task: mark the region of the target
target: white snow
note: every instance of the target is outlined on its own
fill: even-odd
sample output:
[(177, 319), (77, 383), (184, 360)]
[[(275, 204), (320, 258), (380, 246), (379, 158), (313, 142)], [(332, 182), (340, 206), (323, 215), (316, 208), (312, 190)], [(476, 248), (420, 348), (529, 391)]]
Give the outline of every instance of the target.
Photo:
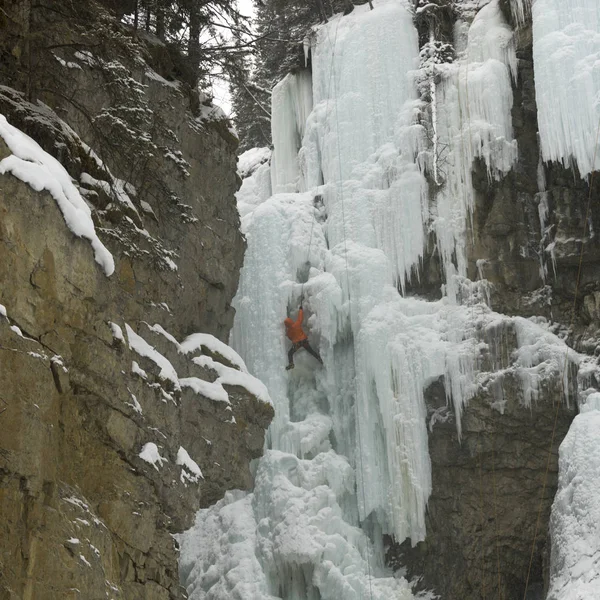
[(217, 402), (224, 402), (229, 404), (229, 396), (219, 381), (210, 382), (194, 377), (189, 377), (180, 379), (180, 385), (185, 388), (190, 388), (196, 393)]
[(18, 129), (9, 124), (4, 116), (0, 113), (0, 135), (13, 154), (0, 161), (0, 174), (10, 173), (31, 186), (35, 191), (47, 190), (52, 195), (61, 211), (66, 224), (75, 235), (87, 239), (90, 243), (94, 252), (96, 262), (101, 266), (108, 277), (113, 273), (115, 267), (112, 255), (98, 238), (91, 216), (91, 210), (81, 196), (64, 167), (53, 157), (44, 151), (34, 140)]
[(535, 0), (532, 7), (534, 69), (539, 131), (543, 160), (560, 162), (567, 166), (576, 164), (582, 177), (587, 176), (598, 164), (592, 164), (598, 149), (597, 133), (600, 121), (600, 4), (595, 0)]
[(180, 351), (185, 354), (188, 354), (199, 351), (204, 347), (210, 352), (221, 356), (231, 364), (241, 371), (247, 373), (248, 371), (244, 362), (240, 355), (229, 346), (210, 334), (202, 333), (194, 333), (187, 337), (180, 345)]
[(269, 162), (271, 155), (271, 151), (267, 146), (262, 148), (252, 148), (246, 151), (239, 156), (237, 166), (238, 166), (238, 170), (242, 178), (245, 178), (252, 174), (263, 164)]
[(11, 325), (10, 328), (14, 333), (20, 337), (24, 337), (22, 332), (19, 327), (15, 325)]
[(80, 177), (81, 182), (85, 185), (101, 189), (107, 196), (128, 207), (130, 210), (139, 215), (137, 209), (131, 200), (126, 190), (131, 185), (126, 182), (112, 176), (107, 168), (107, 173), (111, 178), (111, 182), (96, 179), (87, 173), (82, 173)]
[(143, 338), (134, 332), (132, 328), (127, 324), (125, 324), (130, 349), (134, 350), (136, 353), (153, 361), (160, 369), (159, 377), (164, 380), (168, 380), (172, 382), (176, 390), (180, 389), (179, 378), (172, 364)]
[(171, 342), (175, 347), (179, 348), (180, 347), (175, 337), (165, 330), (160, 324), (156, 324), (152, 326), (146, 324), (150, 330), (161, 335)]
[(238, 168), (243, 179), (242, 185), (237, 194), (238, 204), (238, 210), (242, 218), (247, 214), (253, 211), (257, 205), (265, 201), (272, 195), (271, 174), (271, 168), (270, 163), (271, 151), (267, 148), (260, 148), (258, 149), (251, 149), (242, 154), (238, 160)]
[(67, 61), (62, 58), (59, 56), (53, 53), (54, 58), (65, 68), (82, 70), (81, 66), (77, 63), (71, 61)]
[(83, 554), (80, 554), (79, 557), (82, 562), (88, 567), (90, 568), (92, 567), (91, 563), (87, 560)]
[(89, 512), (89, 506), (84, 502), (78, 498), (73, 496), (65, 498), (62, 500), (76, 507), (85, 512)]
[(148, 378), (147, 372), (143, 370), (136, 361), (132, 361), (132, 363), (131, 372), (141, 377), (142, 379), (147, 380)]
[(146, 462), (152, 464), (154, 468), (158, 471), (162, 466), (164, 462), (168, 462), (166, 458), (162, 457), (159, 452), (158, 448), (156, 444), (151, 442), (147, 442), (143, 447), (140, 453), (139, 452), (139, 457)]
[(130, 394), (132, 401), (132, 403), (125, 403), (132, 407), (134, 411), (141, 415), (143, 414), (143, 411), (141, 406), (135, 395), (129, 390), (128, 390)]
[(124, 342), (125, 341), (123, 333), (121, 328), (118, 324), (111, 322), (109, 322), (109, 326), (111, 327), (111, 331), (114, 339)]
[(199, 480), (204, 478), (200, 468), (196, 462), (191, 458), (185, 448), (180, 447), (177, 454), (176, 464), (182, 466), (182, 469), (180, 477), (182, 483), (186, 484), (187, 480), (193, 483), (198, 483)]
[[(138, 354), (151, 360), (160, 368), (159, 378), (172, 382), (175, 389), (187, 388), (214, 401), (229, 403), (229, 396), (223, 385), (243, 387), (262, 402), (272, 403), (265, 385), (249, 373), (243, 360), (231, 347), (209, 334), (201, 333), (191, 334), (180, 344), (175, 337), (158, 324), (150, 326), (146, 324), (149, 330), (162, 336), (171, 343), (179, 353), (192, 355), (206, 350), (216, 357), (220, 357), (234, 367), (229, 367), (207, 356), (202, 355), (190, 357), (192, 361), (200, 366), (213, 369), (219, 376), (216, 381), (210, 382), (193, 376), (180, 378), (171, 362), (142, 337), (134, 332), (130, 326), (125, 324), (130, 349)], [(131, 372), (148, 381), (148, 374), (136, 361), (132, 361)], [(174, 398), (166, 391), (160, 388), (160, 392), (165, 400), (170, 400), (174, 402)]]
[(220, 377), (214, 382), (223, 385), (237, 386), (242, 387), (261, 401), (268, 404), (272, 404), (267, 387), (258, 379), (248, 374), (244, 364), (244, 370), (242, 371), (229, 367), (206, 356), (194, 357), (192, 361), (202, 367), (207, 367), (216, 371)]

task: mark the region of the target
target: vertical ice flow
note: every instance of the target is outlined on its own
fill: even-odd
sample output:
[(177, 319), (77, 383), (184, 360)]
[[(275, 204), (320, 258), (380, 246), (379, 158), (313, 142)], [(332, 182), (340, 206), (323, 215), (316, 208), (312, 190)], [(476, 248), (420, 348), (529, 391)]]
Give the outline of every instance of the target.
[(432, 211), (432, 226), (435, 232), (450, 297), (456, 297), (453, 273), (457, 272), (461, 276), (467, 276), (466, 252), (468, 240), (465, 234), (465, 227), (472, 214), (474, 198), (471, 170), (475, 159), (480, 159), (487, 166), (488, 176), (499, 179), (510, 170), (517, 156), (517, 145), (513, 136), (511, 112), (513, 101), (511, 78), (516, 76), (516, 56), (512, 31), (503, 17), (498, 0), (493, 0), (478, 12), (468, 31), (466, 43), (457, 38), (455, 46), (465, 48), (458, 60), (447, 68), (438, 91), (439, 128), (441, 147), (446, 149), (439, 159), (440, 168), (445, 176), (443, 185), (437, 194)]
[(273, 193), (290, 192), (305, 190), (305, 185), (302, 179), (298, 154), (301, 146), (307, 120), (312, 108), (312, 81), (310, 71), (302, 70), (296, 73), (289, 74), (274, 87), (272, 94), (272, 118), (271, 125), (274, 150), (272, 158), (272, 167), (271, 172)]

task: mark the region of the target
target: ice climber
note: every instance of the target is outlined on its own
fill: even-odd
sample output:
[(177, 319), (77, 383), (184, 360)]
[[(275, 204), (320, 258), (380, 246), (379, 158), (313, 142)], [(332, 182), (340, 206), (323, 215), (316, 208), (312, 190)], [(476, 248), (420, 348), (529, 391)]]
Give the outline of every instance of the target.
[(303, 348), (319, 361), (319, 363), (323, 364), (321, 357), (310, 345), (308, 341), (308, 337), (302, 329), (303, 313), (302, 305), (300, 305), (297, 318), (295, 322), (290, 318), (286, 318), (284, 322), (286, 329), (286, 336), (292, 341), (292, 346), (288, 353), (289, 363), (285, 370), (289, 370), (294, 368), (293, 355), (301, 348)]

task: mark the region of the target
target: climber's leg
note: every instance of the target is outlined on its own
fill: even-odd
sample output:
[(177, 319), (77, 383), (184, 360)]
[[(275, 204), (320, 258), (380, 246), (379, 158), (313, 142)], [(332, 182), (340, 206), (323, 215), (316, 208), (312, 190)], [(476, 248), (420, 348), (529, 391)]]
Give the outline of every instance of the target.
[(308, 341), (309, 340), (303, 340), (305, 341), (301, 342), (303, 348), (317, 360), (319, 361), (319, 363), (323, 364), (323, 362), (320, 356), (310, 345)]
[(285, 370), (289, 370), (294, 368), (293, 356), (300, 346), (298, 344), (294, 343), (290, 349), (288, 353), (288, 364)]

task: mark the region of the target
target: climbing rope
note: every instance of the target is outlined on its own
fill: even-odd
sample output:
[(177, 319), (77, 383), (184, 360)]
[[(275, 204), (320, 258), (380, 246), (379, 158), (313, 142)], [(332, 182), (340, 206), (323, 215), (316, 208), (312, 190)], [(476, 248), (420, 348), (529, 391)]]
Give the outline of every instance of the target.
[[(584, 250), (584, 242), (590, 217), (591, 201), (594, 187), (595, 169), (597, 155), (598, 143), (600, 139), (600, 119), (599, 119), (596, 136), (587, 204), (586, 213), (584, 222), (576, 283), (576, 287), (573, 302), (570, 326), (569, 330), (572, 330), (574, 324), (576, 312), (576, 306), (581, 278)], [(526, 600), (527, 593), (533, 561), (535, 553), (535, 547), (537, 539), (543, 506), (552, 454), (552, 448), (554, 444), (561, 401), (558, 397), (554, 403), (555, 412), (552, 433), (548, 453), (547, 460), (539, 506), (538, 509), (533, 541), (532, 546), (523, 600)], [(565, 378), (568, 366), (568, 356), (570, 348), (566, 345), (565, 357), (561, 384), (564, 397), (569, 392), (565, 388)]]

